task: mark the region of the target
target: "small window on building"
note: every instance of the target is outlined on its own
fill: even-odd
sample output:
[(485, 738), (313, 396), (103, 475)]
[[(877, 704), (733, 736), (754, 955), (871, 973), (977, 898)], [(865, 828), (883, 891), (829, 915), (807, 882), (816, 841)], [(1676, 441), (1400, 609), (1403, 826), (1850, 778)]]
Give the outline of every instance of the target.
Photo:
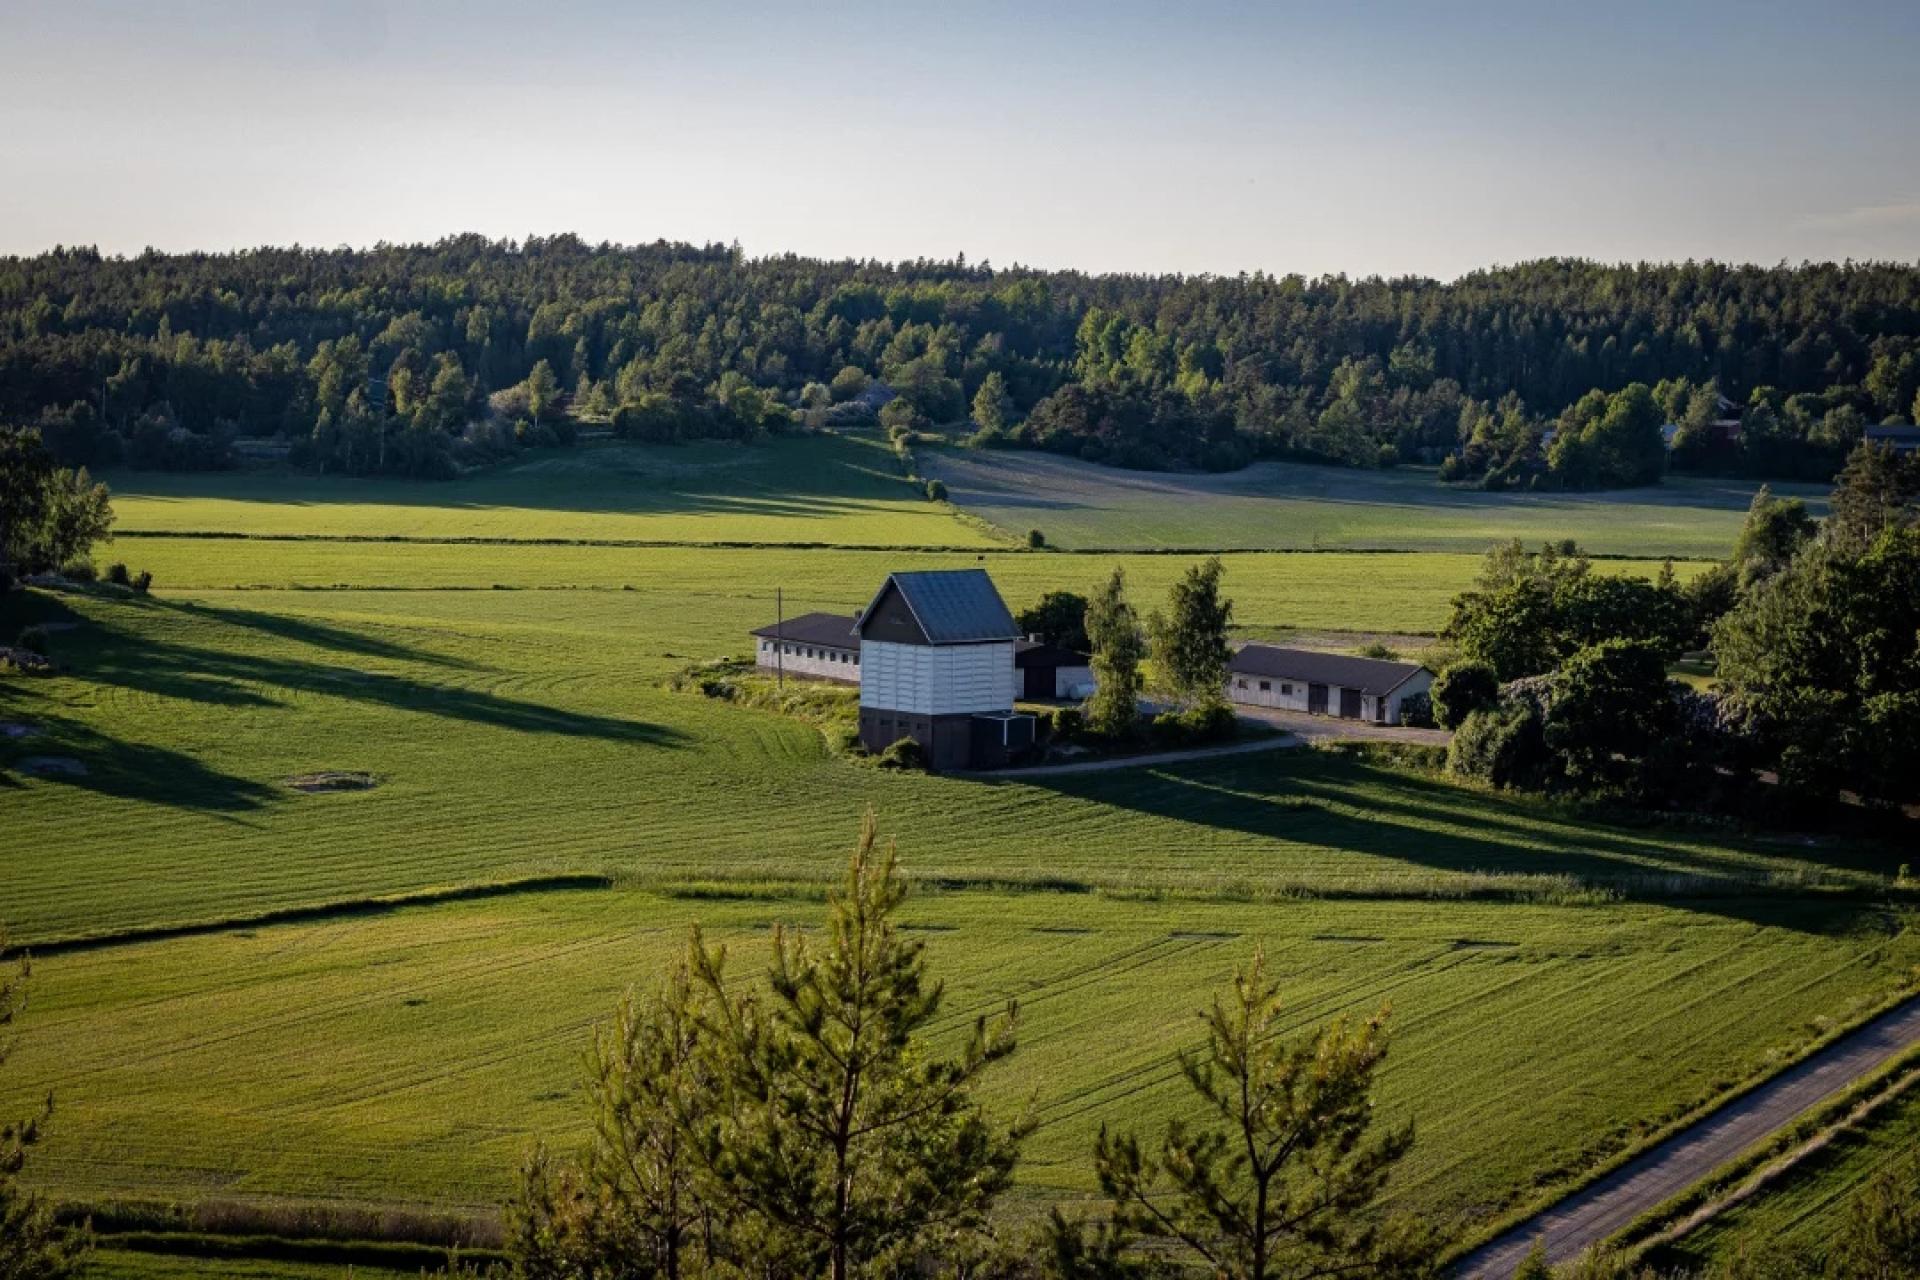
[(1293, 693), (1293, 685), (1283, 683), (1281, 690), (1282, 696), (1291, 696)]
[(1235, 687), (1243, 690), (1247, 688), (1247, 681), (1243, 678), (1236, 678), (1235, 683)]
[(1259, 689), (1263, 692), (1269, 692), (1271, 687), (1270, 682), (1265, 680), (1259, 681)]

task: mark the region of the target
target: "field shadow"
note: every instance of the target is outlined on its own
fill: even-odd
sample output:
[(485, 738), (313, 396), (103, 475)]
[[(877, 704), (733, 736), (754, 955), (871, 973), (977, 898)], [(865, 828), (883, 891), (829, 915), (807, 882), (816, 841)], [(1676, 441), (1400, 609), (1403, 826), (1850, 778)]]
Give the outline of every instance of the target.
[[(1805, 900), (1769, 881), (1785, 862), (1844, 879), (1891, 870), (1887, 850), (1845, 843), (1790, 854), (1731, 846), (1719, 849), (1616, 827), (1572, 823), (1524, 801), (1468, 793), (1441, 781), (1298, 752), (1178, 768), (1000, 780), (992, 785), (1034, 785), (1074, 799), (1189, 824), (1334, 852), (1346, 852), (1450, 875), (1565, 877), (1571, 889), (1598, 889), (1630, 902), (1642, 902), (1754, 923), (1824, 934), (1846, 932), (1882, 906), (1861, 898)], [(1284, 866), (1274, 866), (1276, 880), (1290, 882)], [(1445, 882), (1435, 882), (1435, 897), (1447, 896)], [(1341, 886), (1331, 879), (1325, 888), (1338, 895)]]
[(36, 758), (73, 761), (79, 769), (33, 773), (36, 781), (43, 784), (168, 807), (232, 816), (260, 809), (280, 797), (272, 786), (215, 768), (181, 751), (114, 737), (61, 713), (46, 697), (0, 685), (0, 719), (32, 724), (34, 736), (0, 745), (0, 789), (17, 790), (27, 785), (19, 772), (22, 762)]
[(504, 509), (634, 516), (747, 516), (824, 518), (872, 511), (876, 502), (899, 502), (912, 496), (903, 477), (875, 466), (875, 447), (811, 437), (808, 441), (765, 444), (613, 445), (543, 451), (451, 481), (417, 481), (391, 477), (333, 478), (295, 474), (235, 479), (220, 473), (198, 474), (119, 472), (106, 477), (119, 495), (159, 504), (212, 500), (252, 505), (318, 509), (334, 506), (371, 505), (476, 514)]

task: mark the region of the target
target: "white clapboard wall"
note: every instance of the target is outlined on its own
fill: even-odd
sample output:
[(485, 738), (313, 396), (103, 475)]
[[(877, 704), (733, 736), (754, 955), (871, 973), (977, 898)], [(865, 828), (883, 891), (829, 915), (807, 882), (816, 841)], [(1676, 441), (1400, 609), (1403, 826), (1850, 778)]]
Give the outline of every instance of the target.
[(924, 715), (939, 715), (1011, 710), (1015, 701), (1013, 642), (940, 646), (910, 645), (878, 641), (861, 642), (861, 706)]

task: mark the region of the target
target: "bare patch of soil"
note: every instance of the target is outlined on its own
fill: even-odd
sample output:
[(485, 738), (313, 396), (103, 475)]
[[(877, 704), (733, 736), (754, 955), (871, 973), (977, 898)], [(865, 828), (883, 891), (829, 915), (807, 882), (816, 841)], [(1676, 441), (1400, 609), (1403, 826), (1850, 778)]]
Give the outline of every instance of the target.
[(309, 794), (322, 794), (340, 792), (371, 790), (379, 781), (372, 773), (352, 771), (320, 771), (292, 776), (286, 780), (286, 785), (295, 790)]

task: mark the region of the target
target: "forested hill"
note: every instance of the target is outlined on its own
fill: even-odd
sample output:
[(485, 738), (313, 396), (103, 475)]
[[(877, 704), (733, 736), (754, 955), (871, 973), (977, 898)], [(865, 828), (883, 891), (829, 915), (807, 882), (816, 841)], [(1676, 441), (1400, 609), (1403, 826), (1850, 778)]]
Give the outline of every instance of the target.
[[(107, 258), (87, 248), (0, 260), (0, 422), (36, 424), (68, 460), (182, 467), (223, 464), (233, 437), (285, 435), (299, 461), (329, 469), (438, 471), (455, 459), (563, 436), (585, 417), (642, 438), (730, 435), (860, 418), (885, 394), (860, 395), (871, 378), (900, 393), (888, 425), (977, 423), (985, 442), (1046, 446), (1125, 465), (1232, 467), (1259, 453), (1368, 464), (1475, 449), (1473, 473), (1522, 474), (1545, 426), (1590, 393), (1647, 383), (1659, 418), (1693, 423), (1759, 405), (1770, 452), (1717, 461), (1765, 470), (1827, 473), (1868, 423), (1910, 415), (1920, 386), (1920, 268), (1891, 264), (1732, 267), (1709, 263), (1621, 266), (1558, 259), (1478, 272), (1458, 280), (1092, 275), (925, 261), (896, 264), (746, 256), (723, 245), (590, 246), (571, 236), (502, 243), (467, 235), (428, 245)], [(1708, 435), (1696, 432), (1695, 460), (1711, 463)]]

